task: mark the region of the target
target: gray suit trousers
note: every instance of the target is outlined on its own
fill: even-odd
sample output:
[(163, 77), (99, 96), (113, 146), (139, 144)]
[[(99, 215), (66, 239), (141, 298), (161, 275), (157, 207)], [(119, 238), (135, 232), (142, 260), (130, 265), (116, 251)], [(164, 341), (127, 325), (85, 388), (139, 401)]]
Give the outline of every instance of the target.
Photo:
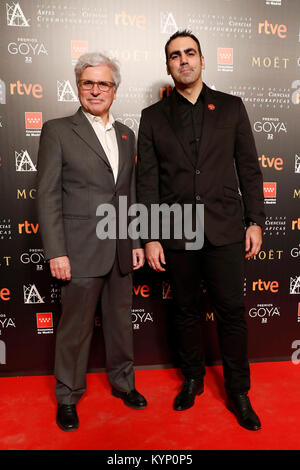
[(86, 377), (91, 341), (93, 334), (95, 312), (101, 295), (102, 323), (106, 356), (106, 367), (110, 384), (118, 390), (127, 392), (134, 389), (133, 348), (133, 337), (131, 313), (132, 299), (132, 273), (124, 276), (120, 273), (117, 258), (111, 270), (106, 276), (94, 278), (72, 278), (70, 282), (64, 285), (61, 292), (62, 304), (62, 314), (57, 328), (55, 358), (55, 369), (54, 373), (57, 380), (55, 391), (58, 404), (76, 404), (86, 390)]

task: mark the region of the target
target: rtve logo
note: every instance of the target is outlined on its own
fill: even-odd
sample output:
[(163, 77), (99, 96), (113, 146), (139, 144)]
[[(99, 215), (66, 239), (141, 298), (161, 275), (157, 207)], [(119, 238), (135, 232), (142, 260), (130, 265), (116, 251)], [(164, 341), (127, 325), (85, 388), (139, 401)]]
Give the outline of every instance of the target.
[(262, 156), (257, 158), (260, 161), (263, 168), (273, 168), (278, 171), (282, 171), (283, 169), (283, 159), (279, 157), (269, 157), (262, 154)]
[(144, 15), (135, 15), (137, 14), (132, 15), (123, 11), (120, 13), (115, 13), (115, 25), (119, 26), (119, 24), (123, 25), (124, 26), (134, 26), (138, 28), (139, 29), (145, 30), (146, 18)]
[(161, 87), (160, 90), (160, 98), (167, 97), (168, 97), (173, 89), (173, 87), (169, 85), (164, 86), (166, 87)]
[(147, 285), (136, 285), (138, 286), (133, 285), (133, 294), (137, 296), (137, 295), (141, 295), (143, 297), (149, 297), (150, 295), (150, 287)]
[(19, 223), (18, 226), (18, 233), (21, 234), (25, 233), (28, 234), (37, 234), (39, 228), (39, 224), (38, 223), (34, 224), (29, 222), (26, 220), (25, 219), (24, 223)]
[(300, 230), (300, 218), (299, 218), (295, 220), (292, 220), (292, 230)]
[(7, 288), (1, 288), (0, 291), (0, 300), (5, 301), (9, 301), (10, 299), (10, 290)]
[(252, 290), (255, 291), (269, 291), (273, 293), (277, 293), (279, 289), (279, 282), (277, 281), (263, 281), (262, 279), (258, 279), (258, 281), (253, 281), (252, 286)]
[(29, 83), (28, 85), (24, 83), (21, 83), (18, 79), (16, 83), (10, 83), (10, 94), (12, 95), (16, 94), (21, 95), (26, 95), (28, 96), (32, 94), (33, 97), (37, 99), (41, 99), (43, 96), (43, 89), (42, 85)]
[(258, 23), (258, 33), (261, 34), (273, 35), (273, 36), (277, 35), (280, 38), (286, 38), (287, 34), (287, 26), (283, 24), (273, 24), (268, 22), (268, 20), (263, 21), (265, 22)]

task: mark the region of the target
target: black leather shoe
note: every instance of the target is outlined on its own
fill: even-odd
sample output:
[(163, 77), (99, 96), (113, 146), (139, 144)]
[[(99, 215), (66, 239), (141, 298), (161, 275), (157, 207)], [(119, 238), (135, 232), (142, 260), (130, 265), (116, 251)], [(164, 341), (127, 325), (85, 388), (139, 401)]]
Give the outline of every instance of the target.
[(184, 382), (183, 387), (180, 393), (176, 397), (174, 403), (174, 409), (178, 411), (182, 411), (187, 409), (193, 406), (195, 399), (196, 395), (201, 395), (204, 391), (204, 385), (202, 379), (186, 379)]
[(147, 406), (147, 402), (145, 398), (135, 389), (129, 392), (125, 392), (119, 391), (113, 388), (112, 389), (112, 395), (123, 400), (124, 404), (129, 407), (133, 409), (143, 409)]
[(75, 404), (67, 405), (63, 404), (59, 404), (57, 408), (57, 413), (56, 422), (59, 427), (64, 431), (73, 431), (79, 428), (79, 420), (77, 415), (76, 408)]
[(227, 397), (227, 408), (235, 414), (240, 425), (248, 430), (257, 430), (261, 429), (261, 423), (258, 416), (254, 411), (252, 407), (247, 393), (232, 395)]

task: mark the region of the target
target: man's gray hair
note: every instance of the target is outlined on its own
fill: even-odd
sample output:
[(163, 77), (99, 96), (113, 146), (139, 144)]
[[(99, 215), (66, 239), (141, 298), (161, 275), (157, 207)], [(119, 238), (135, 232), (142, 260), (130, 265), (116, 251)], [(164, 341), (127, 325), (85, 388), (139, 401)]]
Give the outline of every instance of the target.
[(119, 66), (116, 60), (110, 58), (101, 53), (96, 52), (92, 53), (87, 53), (80, 56), (74, 68), (75, 72), (77, 86), (80, 79), (81, 74), (87, 67), (94, 66), (99, 66), (106, 65), (111, 69), (116, 90), (120, 84), (121, 80), (121, 76)]

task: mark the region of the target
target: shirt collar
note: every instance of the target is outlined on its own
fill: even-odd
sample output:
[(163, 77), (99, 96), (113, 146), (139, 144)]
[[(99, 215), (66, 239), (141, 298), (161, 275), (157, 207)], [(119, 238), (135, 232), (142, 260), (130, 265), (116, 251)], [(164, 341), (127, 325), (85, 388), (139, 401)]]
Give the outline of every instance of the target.
[(203, 85), (203, 86), (201, 91), (199, 95), (195, 104), (192, 103), (187, 99), (180, 93), (178, 92), (176, 88), (174, 88), (176, 99), (181, 103), (188, 104), (192, 106), (196, 105), (197, 104), (202, 100), (202, 101), (204, 100), (204, 96), (206, 91), (206, 86), (204, 82)]
[[(114, 127), (115, 120), (112, 114), (112, 113), (109, 112), (109, 118), (108, 122), (105, 127), (106, 130), (108, 130)], [(82, 111), (83, 113), (87, 118), (90, 122), (92, 125), (95, 117), (99, 117), (94, 115), (93, 115), (82, 108)], [(100, 116), (101, 121), (99, 122), (104, 126), (103, 122)]]

